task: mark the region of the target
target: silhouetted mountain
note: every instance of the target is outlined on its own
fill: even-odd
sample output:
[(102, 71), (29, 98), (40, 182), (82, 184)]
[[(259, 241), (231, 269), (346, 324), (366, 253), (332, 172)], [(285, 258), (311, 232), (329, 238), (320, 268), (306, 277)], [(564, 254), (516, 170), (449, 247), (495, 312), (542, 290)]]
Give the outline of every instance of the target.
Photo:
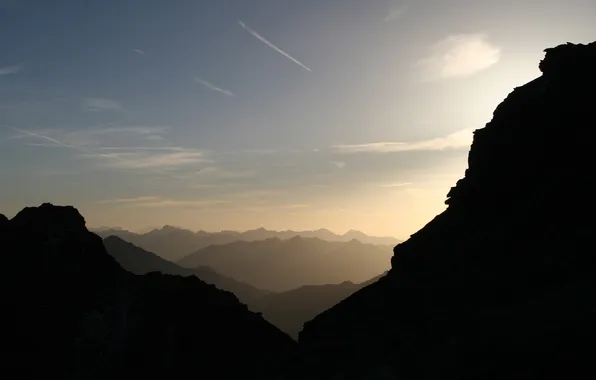
[(219, 274), (209, 267), (187, 268), (183, 268), (152, 253), (144, 250), (116, 236), (111, 236), (103, 240), (106, 251), (125, 269), (135, 274), (146, 274), (152, 272), (161, 272), (165, 274), (188, 276), (196, 276), (200, 279), (221, 289), (234, 293), (243, 303), (247, 303), (257, 297), (260, 297), (272, 292), (259, 289), (247, 284), (241, 283), (231, 278), (223, 276)]
[(212, 245), (224, 244), (240, 240), (236, 234), (226, 233), (216, 233), (212, 234), (201, 231), (195, 233), (191, 231), (169, 226), (165, 226), (162, 228), (153, 230), (144, 234), (138, 234), (128, 231), (114, 230), (98, 231), (97, 234), (105, 238), (111, 236), (117, 236), (135, 245), (148, 251), (152, 252), (169, 261), (176, 261), (189, 254), (199, 249)]
[(83, 217), (72, 207), (59, 207), (46, 204), (39, 207), (25, 208), (0, 228), (0, 241), (3, 251), (3, 267), (1, 290), (3, 322), (0, 326), (3, 345), (7, 348), (3, 354), (1, 367), (5, 373), (13, 373), (17, 378), (110, 379), (117, 377), (174, 379), (208, 376), (215, 373), (217, 378), (268, 378), (295, 348), (295, 342), (238, 301), (232, 293), (219, 290), (193, 276), (187, 277), (165, 275), (155, 272), (142, 276), (132, 274), (121, 268), (115, 260), (107, 254), (100, 238), (86, 229)]
[(357, 284), (347, 281), (340, 284), (316, 285), (309, 285), (281, 293), (273, 293), (256, 299), (248, 304), (252, 310), (262, 312), (264, 318), (294, 338), (298, 340), (298, 334), (302, 329), (304, 323), (312, 319), (319, 314), (333, 306), (348, 296), (360, 289), (380, 279), (384, 275), (380, 275), (364, 283)]
[(305, 379), (340, 378), (364, 379), (383, 374), (388, 378), (411, 379), (596, 379), (596, 248), (595, 243), (596, 183), (593, 159), (596, 136), (596, 42), (588, 45), (569, 44), (546, 50), (546, 56), (540, 65), (542, 76), (515, 90), (496, 108), (492, 121), (475, 132), (465, 175), (448, 194), (448, 208), (405, 242), (395, 248), (390, 273), (377, 282), (362, 289), (306, 324), (300, 335), (301, 350), (305, 354), (294, 371), (303, 371)]
[(222, 274), (263, 289), (267, 289), (277, 292), (290, 290), (306, 284), (321, 285), (346, 281), (362, 282), (388, 269), (392, 250), (380, 246), (362, 243), (356, 240), (348, 242), (330, 242), (315, 238), (304, 238), (297, 236), (287, 240), (276, 238), (251, 242), (239, 241), (224, 245), (211, 246), (201, 249), (177, 262), (181, 266), (192, 268), (202, 265), (208, 266)]
[(317, 238), (328, 241), (341, 241), (346, 242), (355, 239), (365, 243), (394, 246), (400, 241), (391, 237), (372, 237), (357, 231), (351, 231), (343, 235), (338, 235), (328, 230), (322, 229), (314, 231), (272, 231), (262, 228), (241, 232), (231, 231), (211, 232), (199, 231), (195, 233), (191, 231), (170, 226), (165, 226), (143, 234), (139, 234), (124, 230), (115, 229), (99, 230), (93, 231), (102, 237), (117, 236), (146, 250), (155, 253), (165, 259), (174, 262), (199, 249), (212, 245), (220, 245), (240, 241), (256, 241), (277, 238), (284, 240), (299, 236), (309, 238)]

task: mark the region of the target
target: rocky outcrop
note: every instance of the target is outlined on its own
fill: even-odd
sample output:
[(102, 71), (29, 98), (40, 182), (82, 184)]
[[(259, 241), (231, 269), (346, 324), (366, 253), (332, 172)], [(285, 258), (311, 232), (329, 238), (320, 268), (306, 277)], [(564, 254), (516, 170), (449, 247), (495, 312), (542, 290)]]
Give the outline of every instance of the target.
[(14, 372), (20, 378), (104, 379), (125, 376), (137, 378), (152, 376), (172, 379), (197, 377), (262, 379), (271, 378), (295, 348), (295, 342), (238, 301), (232, 293), (219, 290), (193, 276), (186, 277), (167, 275), (155, 272), (140, 276), (125, 271), (105, 250), (100, 237), (87, 231), (83, 217), (73, 207), (59, 207), (45, 204), (39, 207), (26, 208), (0, 228), (0, 242), (3, 260), (0, 291), (3, 321), (0, 327), (6, 353), (2, 355), (0, 367), (6, 372)]
[(544, 75), (515, 90), (496, 108), (492, 120), (483, 128), (475, 132), (465, 175), (448, 194), (448, 208), (405, 242), (395, 247), (391, 272), (381, 280), (361, 290), (305, 325), (300, 337), (304, 373), (310, 372), (309, 378), (363, 378), (384, 373), (404, 379), (467, 379), (596, 378), (596, 266), (595, 245), (596, 178), (592, 155), (596, 134), (596, 42), (586, 45), (569, 44), (546, 50), (546, 56), (539, 66)]

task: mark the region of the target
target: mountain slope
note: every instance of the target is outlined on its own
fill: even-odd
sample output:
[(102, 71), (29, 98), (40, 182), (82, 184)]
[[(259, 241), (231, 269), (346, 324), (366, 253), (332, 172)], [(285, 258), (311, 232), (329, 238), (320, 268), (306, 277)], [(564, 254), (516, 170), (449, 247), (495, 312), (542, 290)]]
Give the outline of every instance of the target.
[(330, 308), (356, 291), (377, 281), (382, 277), (382, 275), (360, 284), (355, 284), (351, 282), (344, 282), (340, 284), (316, 285), (309, 285), (281, 293), (273, 293), (256, 299), (248, 304), (251, 310), (262, 312), (264, 318), (280, 329), (288, 334), (293, 338), (298, 339), (298, 334), (302, 329), (305, 322), (309, 321), (322, 312)]
[(107, 254), (100, 238), (86, 229), (83, 217), (73, 207), (59, 207), (45, 204), (39, 207), (25, 208), (10, 221), (0, 218), (0, 243), (3, 248), (3, 271), (0, 282), (4, 321), (0, 326), (3, 344), (10, 348), (2, 357), (1, 369), (18, 373), (20, 378), (105, 379), (124, 376), (139, 377), (187, 378), (209, 373), (217, 374), (217, 378), (273, 378), (284, 361), (295, 349), (294, 341), (241, 304), (232, 293), (222, 291), (194, 277), (183, 277), (152, 273), (142, 276), (132, 274), (121, 268), (115, 260)]
[(239, 241), (224, 245), (212, 246), (199, 250), (176, 263), (182, 266), (192, 268), (202, 265), (211, 267), (219, 273), (260, 288), (269, 289), (276, 292), (291, 290), (306, 284), (319, 285), (349, 281), (356, 283), (365, 281), (388, 269), (392, 251), (385, 247), (361, 243), (355, 240), (348, 242), (329, 242), (314, 238), (294, 237), (285, 241), (277, 238), (251, 242)]
[(238, 282), (231, 278), (220, 275), (210, 268), (206, 267), (201, 267), (193, 269), (181, 267), (158, 256), (150, 252), (144, 250), (116, 236), (109, 236), (102, 241), (108, 254), (115, 258), (118, 263), (125, 269), (135, 274), (146, 274), (152, 272), (161, 272), (165, 274), (188, 276), (195, 276), (208, 283), (216, 286), (220, 289), (232, 292), (244, 303), (248, 302), (253, 299), (270, 293), (269, 291), (258, 289), (250, 285)]
[(596, 378), (596, 262), (594, 236), (596, 225), (593, 216), (596, 211), (593, 147), (596, 140), (596, 69), (596, 42), (588, 45), (569, 44), (546, 50), (546, 57), (540, 64), (542, 76), (512, 92), (496, 109), (490, 123), (475, 132), (465, 175), (448, 194), (448, 208), (405, 242), (395, 247), (391, 271), (383, 279), (357, 292), (305, 325), (299, 340), (303, 357), (294, 372), (305, 379), (323, 379), (350, 374), (351, 378), (363, 379), (384, 375), (390, 378), (412, 379), (529, 379)]

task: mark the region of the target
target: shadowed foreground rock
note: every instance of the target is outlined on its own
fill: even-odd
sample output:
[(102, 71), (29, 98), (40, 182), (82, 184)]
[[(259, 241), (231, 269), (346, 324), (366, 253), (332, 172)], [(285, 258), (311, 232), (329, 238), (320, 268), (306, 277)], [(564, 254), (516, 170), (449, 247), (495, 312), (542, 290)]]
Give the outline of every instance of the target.
[(596, 138), (596, 42), (588, 45), (569, 44), (546, 50), (546, 56), (540, 65), (543, 76), (516, 89), (496, 108), (492, 121), (475, 133), (466, 174), (448, 194), (448, 208), (408, 240), (395, 248), (391, 272), (381, 280), (361, 290), (307, 324), (300, 335), (301, 360), (295, 370), (306, 378), (378, 378), (382, 375), (404, 379), (596, 379), (596, 224), (596, 172), (594, 156)]
[(119, 377), (177, 379), (182, 378), (220, 378), (265, 379), (276, 373), (295, 348), (295, 342), (238, 301), (232, 293), (222, 291), (196, 278), (165, 275), (156, 272), (141, 276), (126, 272), (106, 253), (100, 237), (87, 231), (83, 217), (73, 207), (59, 207), (46, 204), (39, 207), (25, 209), (9, 221), (0, 217), (0, 244), (3, 258), (1, 291), (3, 320), (1, 334), (4, 348), (1, 369), (16, 373), (18, 378), (103, 379)]

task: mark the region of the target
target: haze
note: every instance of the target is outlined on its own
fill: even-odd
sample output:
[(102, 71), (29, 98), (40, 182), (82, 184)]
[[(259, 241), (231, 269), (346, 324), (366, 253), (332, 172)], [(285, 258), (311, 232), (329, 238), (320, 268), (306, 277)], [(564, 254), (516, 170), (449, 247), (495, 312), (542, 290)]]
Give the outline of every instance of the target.
[(450, 187), (464, 174), (472, 132), (490, 120), (492, 110), (512, 89), (540, 75), (536, 64), (543, 56), (543, 48), (567, 42), (590, 42), (596, 33), (596, 3), (590, 0), (500, 1), (279, 0), (171, 1), (110, 0), (101, 2), (0, 0), (0, 183), (0, 208), (10, 216), (26, 206), (49, 202), (76, 205), (91, 226), (119, 226), (132, 230), (169, 224), (197, 230), (269, 228), (300, 230), (326, 228), (341, 233), (354, 228), (373, 235), (391, 235), (404, 239), (445, 208), (443, 202)]

